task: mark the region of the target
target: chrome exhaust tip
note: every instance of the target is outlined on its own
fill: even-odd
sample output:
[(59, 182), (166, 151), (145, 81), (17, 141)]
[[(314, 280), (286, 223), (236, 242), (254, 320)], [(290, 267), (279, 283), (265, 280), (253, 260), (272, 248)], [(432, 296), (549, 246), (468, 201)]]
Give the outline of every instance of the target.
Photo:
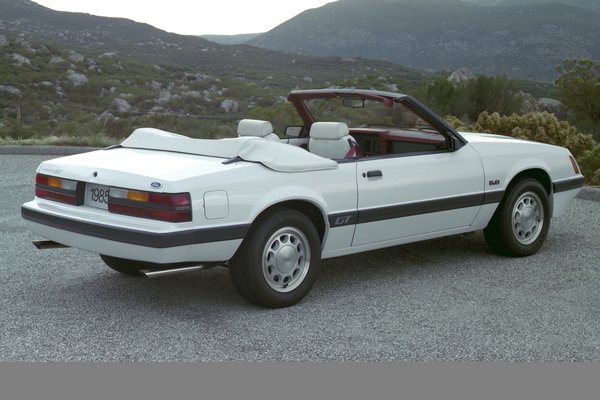
[(42, 250), (45, 249), (52, 249), (66, 248), (70, 247), (50, 240), (37, 240), (32, 242), (35, 247)]
[(200, 271), (215, 267), (220, 264), (207, 264), (205, 265), (198, 265), (182, 267), (178, 268), (160, 269), (145, 269), (139, 271), (145, 275), (145, 276), (152, 279), (189, 272)]

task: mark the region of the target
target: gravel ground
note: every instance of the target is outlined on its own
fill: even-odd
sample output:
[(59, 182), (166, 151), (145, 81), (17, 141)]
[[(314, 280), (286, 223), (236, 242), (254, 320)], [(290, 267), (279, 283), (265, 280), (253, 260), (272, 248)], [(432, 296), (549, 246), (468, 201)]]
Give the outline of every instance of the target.
[(33, 198), (33, 180), (37, 164), (50, 155), (0, 155), (0, 205), (0, 361), (386, 361), (423, 360), (600, 361), (600, 234), (600, 190), (587, 187), (564, 215), (552, 220), (549, 237), (538, 255), (517, 259), (496, 256), (487, 248), (481, 234), (451, 237), (323, 261), (321, 276), (310, 294), (299, 305), (281, 310), (265, 310), (248, 304), (236, 294), (225, 268), (152, 280), (122, 276), (106, 267), (97, 255), (73, 249), (37, 251), (30, 242), (37, 238), (26, 230), (20, 216), (20, 204)]

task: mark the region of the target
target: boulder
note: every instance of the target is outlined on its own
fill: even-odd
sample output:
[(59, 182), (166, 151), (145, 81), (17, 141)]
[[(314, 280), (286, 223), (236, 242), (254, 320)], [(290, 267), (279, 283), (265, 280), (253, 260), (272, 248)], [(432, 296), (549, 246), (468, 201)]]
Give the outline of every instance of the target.
[(538, 101), (535, 97), (528, 93), (521, 91), (518, 94), (521, 98), (523, 100), (522, 105), (520, 110), (521, 114), (525, 114), (529, 112), (533, 112), (538, 111)]
[(0, 93), (7, 93), (12, 95), (19, 96), (21, 95), (21, 90), (14, 86), (0, 85)]
[(17, 63), (17, 64), (21, 66), (26, 65), (31, 66), (31, 63), (29, 59), (28, 58), (16, 53), (13, 53), (12, 55), (13, 61), (14, 59)]
[(546, 111), (550, 113), (557, 115), (561, 115), (565, 109), (563, 104), (559, 101), (554, 99), (548, 98), (540, 98), (537, 103), (538, 109), (541, 111)]
[(202, 96), (202, 95), (199, 91), (195, 91), (193, 90), (191, 91), (187, 91), (183, 93), (183, 96), (188, 97), (197, 98), (201, 98)]
[(203, 81), (209, 78), (209, 76), (204, 74), (198, 73), (191, 73), (185, 72), (182, 78), (182, 81), (187, 82), (185, 81), (192, 82), (198, 82)]
[(51, 65), (55, 65), (60, 64), (65, 62), (66, 61), (62, 58), (58, 56), (54, 56), (50, 59), (49, 64)]
[(87, 84), (88, 83), (88, 79), (86, 75), (77, 73), (73, 73), (68, 75), (68, 78), (71, 83), (75, 86), (82, 86)]
[(220, 106), (219, 108), (223, 110), (227, 113), (237, 113), (239, 110), (239, 104), (235, 101), (227, 99), (222, 101)]
[(20, 38), (15, 41), (15, 42), (21, 45), (22, 48), (29, 52), (34, 54), (37, 53), (37, 50), (32, 47), (31, 43), (24, 39)]
[(84, 60), (84, 56), (72, 50), (70, 50), (69, 53), (69, 60), (72, 62), (76, 63), (83, 62)]
[(454, 85), (458, 85), (476, 79), (476, 76), (468, 69), (464, 67), (462, 67), (452, 73), (447, 79), (449, 81), (453, 83)]
[(117, 54), (114, 52), (107, 52), (102, 54), (101, 55), (97, 57), (101, 59), (106, 58), (111, 58), (116, 56)]
[(130, 112), (133, 108), (133, 107), (129, 102), (124, 99), (120, 98), (115, 98), (111, 103), (111, 109), (114, 110), (119, 113), (125, 113)]
[(4, 47), (9, 45), (9, 43), (5, 36), (4, 35), (0, 35), (0, 47)]
[(158, 99), (156, 99), (155, 103), (159, 105), (164, 105), (168, 104), (171, 100), (172, 99), (172, 95), (170, 91), (166, 90), (160, 92)]
[(89, 59), (88, 62), (88, 70), (93, 71), (97, 70), (98, 68), (96, 60), (92, 59)]
[(165, 112), (164, 108), (160, 106), (153, 106), (148, 112), (149, 115), (152, 115), (161, 113)]
[(385, 88), (393, 92), (399, 92), (400, 89), (399, 89), (398, 85), (394, 83), (395, 84), (389, 84), (385, 85)]
[(154, 80), (146, 84), (149, 86), (149, 87), (155, 90), (160, 90), (162, 88), (162, 84), (158, 81)]

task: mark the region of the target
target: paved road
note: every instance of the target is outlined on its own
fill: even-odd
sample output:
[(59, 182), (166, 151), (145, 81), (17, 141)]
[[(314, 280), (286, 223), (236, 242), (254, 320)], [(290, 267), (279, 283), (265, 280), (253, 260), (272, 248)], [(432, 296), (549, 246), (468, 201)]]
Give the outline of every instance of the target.
[(547, 243), (537, 255), (522, 259), (501, 258), (488, 251), (481, 234), (453, 237), (324, 261), (321, 277), (307, 298), (296, 306), (281, 310), (264, 310), (248, 304), (237, 295), (224, 268), (154, 280), (126, 277), (105, 268), (98, 256), (74, 249), (37, 251), (30, 243), (35, 237), (25, 229), (20, 217), (20, 204), (32, 198), (32, 184), (37, 164), (50, 156), (0, 155), (0, 361), (311, 361), (492, 360), (600, 360), (600, 201), (595, 190), (575, 200), (567, 214), (553, 220)]

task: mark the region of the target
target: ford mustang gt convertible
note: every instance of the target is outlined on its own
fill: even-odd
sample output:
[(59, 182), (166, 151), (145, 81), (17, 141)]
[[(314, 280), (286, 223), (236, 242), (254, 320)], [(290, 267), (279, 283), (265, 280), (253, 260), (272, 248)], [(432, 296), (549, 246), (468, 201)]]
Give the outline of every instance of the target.
[(258, 305), (275, 308), (289, 306), (303, 299), (316, 280), (321, 260), (418, 241), (482, 230), (489, 246), (495, 253), (515, 257), (531, 255), (540, 249), (547, 235), (552, 217), (560, 215), (583, 186), (584, 178), (568, 149), (497, 135), (459, 132), (411, 96), (370, 90), (345, 89), (293, 90), (288, 97), (303, 123), (282, 127), (275, 133), (269, 121), (242, 119), (237, 126), (238, 137), (214, 140), (195, 139), (151, 128), (139, 128), (120, 144), (105, 149), (42, 162), (36, 173), (35, 198), (22, 206), (22, 215), (29, 229), (44, 239), (33, 242), (41, 248), (70, 246), (98, 253), (107, 266), (123, 274), (152, 277), (218, 266), (228, 266), (234, 286), (243, 297)]

